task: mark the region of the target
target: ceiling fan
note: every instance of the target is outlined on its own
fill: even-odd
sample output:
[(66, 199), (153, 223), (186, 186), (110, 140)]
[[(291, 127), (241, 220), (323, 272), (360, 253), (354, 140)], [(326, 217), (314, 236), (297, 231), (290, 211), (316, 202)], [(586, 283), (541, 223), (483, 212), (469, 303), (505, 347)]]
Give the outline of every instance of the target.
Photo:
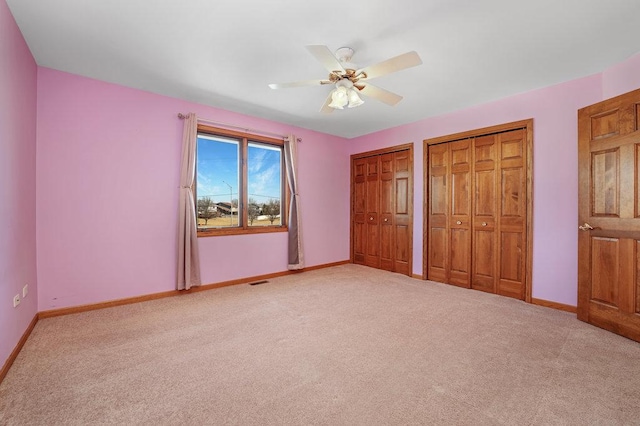
[(336, 109), (342, 109), (346, 106), (350, 108), (358, 106), (364, 103), (358, 94), (362, 94), (387, 104), (393, 106), (402, 100), (402, 96), (370, 84), (369, 80), (422, 64), (422, 60), (415, 51), (408, 52), (373, 65), (359, 69), (350, 61), (355, 51), (348, 47), (343, 47), (337, 50), (335, 56), (326, 45), (307, 45), (307, 49), (324, 67), (329, 73), (328, 79), (308, 80), (277, 84), (269, 84), (270, 89), (277, 89), (334, 84), (335, 88), (331, 92), (322, 107), (321, 112), (329, 113)]

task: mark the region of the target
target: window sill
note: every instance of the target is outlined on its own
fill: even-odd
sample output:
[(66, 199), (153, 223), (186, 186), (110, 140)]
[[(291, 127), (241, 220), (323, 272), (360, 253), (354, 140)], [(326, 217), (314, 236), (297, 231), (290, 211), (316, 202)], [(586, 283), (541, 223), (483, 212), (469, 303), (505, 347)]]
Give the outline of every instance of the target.
[(261, 234), (264, 233), (285, 232), (289, 231), (287, 226), (270, 226), (266, 227), (240, 228), (225, 228), (202, 230), (197, 231), (197, 238), (206, 237), (224, 236), (233, 235)]

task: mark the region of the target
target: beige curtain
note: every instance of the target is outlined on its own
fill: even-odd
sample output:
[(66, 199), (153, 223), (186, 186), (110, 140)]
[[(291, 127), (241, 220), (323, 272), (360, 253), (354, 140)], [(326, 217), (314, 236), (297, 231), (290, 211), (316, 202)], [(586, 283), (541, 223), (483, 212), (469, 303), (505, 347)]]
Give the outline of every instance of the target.
[(284, 152), (287, 177), (291, 197), (289, 209), (288, 240), (288, 269), (293, 270), (304, 269), (304, 256), (302, 246), (302, 240), (300, 218), (300, 203), (298, 191), (297, 176), (297, 138), (293, 135), (288, 135), (284, 140)]
[(193, 113), (189, 113), (184, 120), (184, 125), (181, 167), (179, 201), (178, 263), (177, 290), (187, 290), (194, 286), (201, 285), (197, 231), (197, 224), (195, 202), (192, 188), (194, 183), (197, 139), (197, 116)]

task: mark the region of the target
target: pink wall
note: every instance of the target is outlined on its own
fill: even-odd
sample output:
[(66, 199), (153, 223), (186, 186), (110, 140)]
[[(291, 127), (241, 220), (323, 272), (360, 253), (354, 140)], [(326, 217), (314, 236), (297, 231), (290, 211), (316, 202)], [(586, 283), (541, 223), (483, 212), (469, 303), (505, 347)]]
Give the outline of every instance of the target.
[(533, 297), (576, 306), (577, 280), (577, 141), (576, 110), (602, 99), (601, 76), (597, 75), (533, 91), (436, 117), (428, 118), (418, 122), (355, 139), (350, 145), (351, 153), (365, 151), (410, 142), (414, 143), (415, 208), (414, 213), (414, 274), (421, 274), (422, 270), (423, 146), (424, 139), (530, 118), (534, 118), (534, 151), (533, 274)]
[(637, 54), (623, 62), (615, 65), (606, 70), (602, 73), (603, 87), (603, 98), (606, 99), (617, 96), (636, 89), (640, 88), (640, 54)]
[[(77, 76), (41, 67), (38, 74), (37, 194), (39, 221), (37, 236), (38, 252), (38, 271), (40, 278), (39, 307), (41, 311), (167, 291), (175, 289), (178, 179), (183, 122), (176, 117), (178, 112), (194, 112), (202, 117), (282, 134), (293, 132), (304, 140), (299, 146), (299, 183), (302, 203), (303, 237), (307, 266), (324, 264), (348, 259), (349, 199), (349, 162), (343, 139), (285, 125)], [(286, 236), (283, 232), (257, 235), (200, 238), (203, 283), (212, 283), (287, 270)], [(327, 210), (332, 212), (331, 219), (327, 219)]]
[[(36, 141), (36, 84), (37, 66), (4, 0), (0, 0), (0, 201), (0, 222), (2, 229), (0, 236), (0, 368), (6, 361), (37, 312), (36, 237), (35, 161)], [(26, 283), (31, 291), (18, 307), (14, 309), (12, 304), (13, 296), (21, 292)]]

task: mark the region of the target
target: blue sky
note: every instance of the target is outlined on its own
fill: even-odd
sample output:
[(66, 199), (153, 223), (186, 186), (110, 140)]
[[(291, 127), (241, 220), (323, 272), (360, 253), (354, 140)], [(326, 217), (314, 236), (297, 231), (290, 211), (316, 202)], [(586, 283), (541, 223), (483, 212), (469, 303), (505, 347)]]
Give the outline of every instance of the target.
[[(218, 137), (198, 135), (197, 173), (197, 197), (209, 196), (214, 202), (229, 201), (230, 191), (228, 184), (232, 187), (233, 199), (239, 198), (238, 192), (239, 184), (238, 153), (239, 145), (236, 140)], [(259, 204), (268, 202), (270, 198), (280, 198), (281, 165), (281, 153), (279, 149), (256, 143), (249, 142), (248, 151), (248, 187), (249, 199), (254, 198)]]

